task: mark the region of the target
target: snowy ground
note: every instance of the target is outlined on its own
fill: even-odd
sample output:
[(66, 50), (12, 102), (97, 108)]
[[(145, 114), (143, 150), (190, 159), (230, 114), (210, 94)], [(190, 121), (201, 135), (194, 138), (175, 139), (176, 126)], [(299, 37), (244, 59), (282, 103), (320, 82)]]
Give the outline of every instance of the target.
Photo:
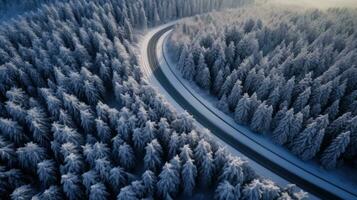
[[(145, 79), (174, 107), (177, 112), (184, 112), (184, 110), (167, 92), (160, 84), (152, 73), (147, 57), (147, 46), (150, 39), (156, 32), (164, 28), (176, 23), (176, 21), (157, 27), (153, 29), (149, 30), (147, 34), (139, 38), (138, 47), (139, 51), (139, 60)], [(221, 140), (212, 134), (211, 136), (220, 144), (226, 147), (227, 150), (233, 155), (241, 157), (249, 161), (251, 167), (259, 174), (263, 177), (267, 178), (272, 180), (282, 187), (290, 183), (286, 180), (275, 174), (254, 161), (248, 158), (234, 148), (226, 144)], [(160, 66), (166, 66), (165, 60), (161, 57), (159, 58)], [(175, 86), (179, 87), (180, 91), (186, 91), (181, 84), (175, 84)], [(162, 47), (163, 41), (164, 36), (159, 42), (158, 47)], [(158, 56), (162, 55), (162, 48), (156, 49), (159, 51)], [(172, 76), (172, 74), (168, 77), (173, 77), (169, 79), (178, 82), (176, 78)], [(202, 125), (197, 123), (198, 127), (205, 129)], [(310, 194), (310, 199), (318, 199)], [(168, 73), (170, 72), (164, 69), (164, 73)], [(187, 96), (193, 98), (190, 94)], [(162, 68), (168, 69), (168, 67), (164, 67)]]
[[(316, 163), (312, 161), (308, 162), (303, 161), (297, 158), (284, 148), (273, 143), (266, 137), (252, 132), (246, 128), (235, 123), (232, 117), (218, 110), (215, 106), (218, 101), (215, 97), (200, 89), (197, 85), (186, 80), (181, 77), (180, 73), (176, 70), (175, 63), (170, 60), (168, 55), (168, 51), (163, 41), (168, 37), (169, 33), (166, 33), (159, 42), (157, 50), (162, 69), (170, 81), (175, 81), (175, 87), (188, 98), (193, 98), (189, 101), (197, 107), (200, 107), (203, 113), (207, 116), (212, 116), (212, 120), (210, 120), (218, 123), (221, 127), (233, 136), (241, 141), (247, 142), (251, 146), (255, 146), (257, 151), (271, 159), (302, 177), (321, 186), (322, 185), (330, 191), (332, 191), (345, 199), (355, 199), (356, 197), (341, 190), (338, 187), (342, 188), (356, 195), (357, 195), (357, 176), (356, 171), (345, 167), (337, 170), (331, 171), (324, 170)], [(211, 112), (213, 112), (219, 116), (219, 118), (213, 116)], [(272, 177), (268, 177), (275, 181), (280, 182)], [(236, 132), (238, 128), (240, 132)], [(202, 106), (203, 103), (206, 106)], [(264, 172), (260, 174), (266, 174)]]

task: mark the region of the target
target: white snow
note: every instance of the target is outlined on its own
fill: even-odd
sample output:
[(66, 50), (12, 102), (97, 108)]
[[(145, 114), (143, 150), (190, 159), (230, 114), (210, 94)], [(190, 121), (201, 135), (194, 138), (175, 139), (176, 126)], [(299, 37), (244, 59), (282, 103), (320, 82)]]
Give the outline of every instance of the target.
[[(250, 146), (254, 146), (255, 150), (275, 162), (294, 173), (334, 193), (344, 199), (354, 199), (357, 197), (339, 189), (342, 188), (356, 195), (357, 195), (357, 189), (356, 185), (357, 179), (357, 174), (350, 169), (345, 167), (331, 171), (324, 170), (319, 164), (313, 161), (306, 162), (299, 159), (292, 154), (283, 147), (275, 144), (268, 137), (251, 132), (247, 127), (241, 126), (234, 122), (230, 114), (223, 113), (215, 107), (218, 100), (207, 92), (200, 89), (197, 85), (182, 78), (180, 74), (177, 70), (174, 62), (169, 59), (167, 47), (164, 44), (170, 32), (167, 32), (159, 41), (157, 49), (157, 53), (161, 68), (164, 73), (173, 84), (174, 87), (193, 105), (218, 126), (242, 142)], [(172, 98), (160, 84), (153, 75), (147, 59), (147, 46), (150, 39), (157, 31), (176, 23), (176, 21), (149, 30), (147, 34), (141, 38), (139, 43), (140, 55), (140, 63), (143, 70), (144, 76), (149, 83), (155, 87), (160, 94), (175, 108), (177, 112), (184, 112), (183, 108)], [(224, 145), (231, 153), (249, 160), (251, 166), (261, 175), (272, 180), (280, 185), (285, 185), (289, 182), (250, 159), (246, 157), (232, 147), (224, 143), (223, 141), (212, 135), (219, 143)], [(315, 199), (317, 197), (310, 195), (310, 197)], [(204, 128), (200, 123), (199, 127)]]
[[(138, 47), (139, 51), (139, 62), (143, 72), (145, 78), (158, 92), (160, 94), (164, 97), (164, 99), (170, 103), (178, 113), (185, 111), (168, 93), (161, 85), (153, 75), (148, 61), (147, 54), (147, 49), (148, 43), (150, 39), (156, 32), (176, 23), (176, 21), (151, 29), (144, 35), (139, 38)], [(219, 138), (212, 134), (211, 136), (221, 145), (225, 147), (232, 155), (238, 156), (245, 159), (249, 161), (250, 165), (257, 173), (263, 177), (271, 180), (283, 187), (291, 183), (262, 166), (254, 161), (248, 158), (240, 152), (234, 148), (226, 144)], [(180, 92), (187, 91), (181, 84), (173, 84), (178, 88)], [(165, 66), (167, 65), (162, 58), (159, 61), (161, 65), (159, 66)], [(172, 74), (168, 77), (172, 77), (172, 81), (178, 82), (176, 78)], [(163, 39), (159, 41), (158, 47), (162, 47)], [(309, 195), (310, 199), (318, 199), (318, 198), (310, 194)], [(200, 128), (205, 129), (202, 125), (197, 122), (197, 126)], [(168, 69), (163, 71), (165, 74), (169, 73)], [(162, 55), (162, 51), (158, 52), (158, 56)], [(186, 95), (192, 98), (191, 95)], [(161, 48), (157, 50), (162, 50)], [(162, 67), (167, 69), (167, 67)]]
[[(303, 161), (293, 155), (283, 147), (273, 143), (270, 139), (265, 136), (254, 133), (247, 128), (248, 127), (241, 126), (234, 122), (233, 118), (217, 109), (215, 106), (218, 101), (216, 98), (201, 89), (195, 84), (184, 79), (180, 74), (175, 66), (174, 62), (169, 59), (167, 46), (163, 44), (171, 32), (167, 32), (160, 40), (158, 46), (157, 53), (160, 62), (160, 66), (165, 74), (180, 93), (188, 99), (190, 103), (200, 110), (207, 117), (218, 126), (225, 130), (240, 141), (250, 146), (254, 146), (258, 152), (294, 173), (310, 181), (331, 191), (345, 199), (355, 199), (357, 195), (357, 174), (351, 169), (345, 167), (331, 171), (324, 170), (319, 164), (313, 161)], [(338, 188), (336, 185), (354, 194), (354, 196)], [(211, 112), (213, 112), (219, 116), (218, 117)], [(240, 131), (239, 133), (236, 129)]]

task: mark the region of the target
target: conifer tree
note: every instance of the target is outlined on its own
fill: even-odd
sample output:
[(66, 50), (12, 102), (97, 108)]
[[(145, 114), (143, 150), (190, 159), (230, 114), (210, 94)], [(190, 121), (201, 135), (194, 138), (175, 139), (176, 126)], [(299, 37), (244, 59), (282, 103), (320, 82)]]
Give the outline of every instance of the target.
[(272, 118), (273, 109), (272, 106), (270, 106), (268, 107), (263, 101), (263, 103), (259, 105), (253, 116), (250, 126), (251, 127), (253, 131), (260, 132), (265, 132), (269, 130)]
[(185, 59), (184, 64), (184, 68), (182, 69), (182, 73), (184, 78), (189, 80), (193, 80), (194, 76), (195, 78), (196, 73), (195, 64), (194, 62), (192, 53), (189, 53), (187, 57)]
[(308, 127), (300, 133), (297, 136), (292, 142), (291, 145), (290, 143), (292, 153), (299, 156), (301, 159), (306, 160), (312, 159), (316, 154), (319, 150), (323, 139), (325, 130), (323, 129), (319, 129), (318, 127), (319, 125), (315, 122), (313, 123), (308, 125)]
[(343, 133), (342, 133), (335, 138), (331, 143), (324, 151), (321, 158), (321, 163), (325, 168), (330, 169), (335, 168), (337, 165), (338, 159), (344, 152), (350, 141), (350, 132), (348, 131)]
[(203, 54), (201, 53), (199, 56), (199, 58), (197, 66), (197, 72), (195, 76), (195, 80), (199, 86), (203, 88), (204, 89), (209, 90), (211, 86), (211, 79), (210, 72), (208, 68), (206, 63), (205, 62)]
[(244, 95), (239, 101), (235, 109), (235, 111), (234, 118), (236, 122), (241, 124), (245, 124), (249, 123), (249, 115), (251, 111), (252, 107), (251, 103), (251, 99), (249, 98), (248, 94), (244, 94)]
[(293, 108), (294, 106), (294, 111), (297, 112), (301, 111), (305, 106), (308, 102), (311, 94), (311, 89), (309, 88), (307, 88), (304, 92), (300, 94), (294, 103)]
[(142, 180), (143, 184), (146, 189), (146, 194), (147, 192), (148, 196), (154, 196), (156, 189), (157, 178), (153, 172), (149, 170), (146, 170), (142, 175)]
[(272, 137), (273, 141), (279, 144), (284, 144), (294, 137), (298, 134), (301, 128), (303, 120), (303, 118), (301, 113), (294, 115), (294, 111), (295, 110), (291, 109), (285, 113), (285, 115), (280, 121), (275, 129), (272, 134)]
[(234, 109), (238, 103), (238, 102), (242, 96), (242, 88), (241, 81), (239, 80), (237, 80), (229, 96), (228, 97), (228, 103), (230, 110), (234, 110)]
[(183, 189), (185, 194), (189, 196), (191, 196), (195, 187), (196, 183), (197, 169), (191, 158), (187, 159), (189, 160), (186, 160), (185, 164), (183, 164), (182, 168), (181, 175), (183, 182)]
[(179, 174), (171, 163), (166, 163), (163, 168), (160, 174), (159, 175), (159, 179), (157, 183), (158, 194), (162, 197), (165, 198), (168, 196), (175, 196), (178, 191), (180, 183), (180, 177), (177, 175)]
[(229, 107), (227, 99), (227, 96), (225, 95), (223, 95), (219, 101), (217, 105), (217, 108), (219, 108), (219, 110), (225, 113), (229, 113)]
[(158, 140), (154, 140), (147, 144), (147, 145), (145, 149), (146, 151), (144, 159), (144, 162), (145, 168), (155, 172), (161, 167), (162, 163), (162, 154), (163, 154), (161, 145), (156, 141)]
[(240, 199), (241, 196), (240, 195), (239, 187), (237, 188), (232, 185), (227, 181), (222, 181), (218, 186), (215, 192), (215, 198), (219, 200), (234, 199)]

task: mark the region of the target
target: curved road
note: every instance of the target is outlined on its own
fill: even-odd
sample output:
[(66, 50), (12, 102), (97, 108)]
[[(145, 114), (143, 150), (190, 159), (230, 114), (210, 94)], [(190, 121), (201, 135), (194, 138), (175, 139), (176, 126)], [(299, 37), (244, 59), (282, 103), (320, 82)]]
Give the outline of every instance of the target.
[[(229, 145), (266, 168), (271, 171), (312, 194), (322, 199), (346, 199), (346, 197), (353, 199), (357, 199), (356, 195), (341, 187), (309, 172), (296, 165), (294, 166), (298, 169), (304, 171), (313, 177), (319, 180), (335, 187), (337, 191), (343, 191), (344, 195), (326, 189), (319, 184), (312, 183), (303, 177), (299, 176), (293, 172), (279, 165), (279, 161), (274, 162), (254, 149), (254, 147), (246, 145), (232, 136), (224, 130), (210, 121), (210, 119), (203, 114), (186, 99), (172, 84), (161, 68), (158, 60), (157, 47), (158, 42), (162, 36), (173, 28), (173, 24), (156, 32), (150, 39), (148, 43), (147, 52), (148, 61), (153, 75), (161, 85), (168, 93), (182, 108), (186, 110), (201, 124), (211, 131), (216, 136)], [(279, 155), (278, 155), (282, 160), (290, 162)], [(218, 116), (222, 121), (222, 123), (228, 123)], [(262, 146), (260, 143), (255, 144)], [(289, 163), (293, 165), (295, 163)], [(265, 149), (270, 150), (265, 147)], [(239, 130), (235, 129), (239, 132)]]

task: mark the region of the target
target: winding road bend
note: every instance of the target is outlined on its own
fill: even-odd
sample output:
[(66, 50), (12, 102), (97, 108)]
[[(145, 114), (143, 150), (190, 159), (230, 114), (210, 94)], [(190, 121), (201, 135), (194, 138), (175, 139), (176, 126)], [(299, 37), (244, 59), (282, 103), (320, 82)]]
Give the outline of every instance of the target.
[[(197, 108), (197, 106), (192, 104), (192, 102), (177, 89), (170, 79), (173, 78), (166, 76), (159, 61), (157, 53), (158, 42), (168, 32), (173, 29), (173, 25), (169, 25), (155, 31), (155, 32), (149, 40), (147, 46), (146, 55), (141, 55), (148, 58), (146, 58), (152, 74), (159, 83), (174, 100), (178, 104), (184, 109), (188, 111), (198, 122), (211, 131), (214, 135), (222, 140), (228, 145), (242, 153), (247, 157), (288, 181), (295, 184), (306, 191), (322, 199), (330, 199), (334, 200), (339, 199), (357, 199), (357, 195), (350, 191), (321, 176), (317, 175), (302, 167), (286, 159), (282, 156), (272, 151), (267, 147), (251, 138), (247, 134), (232, 126), (206, 106), (202, 105), (206, 110), (204, 112), (202, 108)], [(242, 140), (234, 137), (221, 127), (218, 123), (222, 123), (230, 126), (235, 130), (237, 134), (241, 134), (242, 138), (250, 140), (254, 145), (249, 145)], [(213, 121), (211, 117), (206, 116), (208, 111), (210, 115), (214, 115), (217, 120)], [(189, 91), (190, 94), (199, 101), (193, 94)], [(262, 153), (262, 149), (266, 152), (267, 153)], [(257, 148), (261, 149), (258, 153)], [(280, 163), (288, 163), (283, 165)]]

